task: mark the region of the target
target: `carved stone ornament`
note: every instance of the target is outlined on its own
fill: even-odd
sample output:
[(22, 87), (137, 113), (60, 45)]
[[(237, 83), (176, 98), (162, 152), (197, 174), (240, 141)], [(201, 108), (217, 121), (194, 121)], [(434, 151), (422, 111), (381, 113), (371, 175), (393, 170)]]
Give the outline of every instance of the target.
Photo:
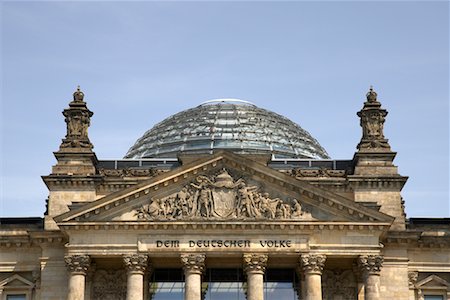
[(359, 256), (357, 260), (357, 263), (362, 275), (364, 276), (371, 275), (379, 275), (384, 260), (383, 256), (379, 255), (365, 255), (363, 256)]
[(324, 300), (347, 299), (356, 299), (356, 292), (357, 284), (355, 276), (352, 270), (346, 270), (337, 269), (333, 270), (324, 270), (322, 276), (322, 292)]
[(390, 148), (388, 141), (384, 136), (383, 129), (385, 118), (388, 113), (386, 110), (381, 108), (381, 103), (377, 101), (377, 95), (372, 86), (366, 96), (367, 100), (364, 104), (363, 109), (356, 114), (360, 117), (360, 124), (363, 131), (363, 135), (361, 140), (357, 147), (358, 149), (377, 148)]
[(126, 299), (127, 285), (127, 275), (124, 269), (110, 270), (98, 269), (93, 277), (92, 290), (93, 296), (93, 300), (117, 300)]
[(108, 177), (121, 177), (119, 178), (128, 177), (153, 177), (159, 175), (159, 174), (165, 172), (162, 170), (157, 170), (152, 168), (150, 169), (136, 169), (132, 168), (120, 169), (107, 169), (101, 168), (99, 171), (100, 175), (102, 175)]
[(291, 170), (289, 174), (294, 177), (298, 178), (307, 177), (345, 177), (346, 172), (344, 171), (346, 170), (332, 170), (323, 168), (317, 169), (303, 169), (298, 168)]
[(194, 182), (182, 188), (179, 192), (160, 199), (151, 198), (149, 203), (137, 209), (136, 213), (137, 219), (156, 220), (174, 220), (179, 219), (190, 220), (211, 219), (215, 220), (219, 219), (249, 219), (253, 220), (282, 219), (313, 219), (310, 212), (305, 208), (301, 204), (296, 198), (288, 202), (278, 198), (270, 198), (268, 193), (259, 192), (258, 186), (250, 186), (241, 178), (235, 181), (225, 168), (218, 175), (214, 177), (198, 176)]
[(68, 271), (73, 274), (79, 274), (86, 275), (90, 265), (90, 257), (87, 255), (72, 255), (68, 256), (65, 256), (64, 258)]
[(181, 261), (185, 272), (202, 274), (205, 268), (205, 263), (206, 255), (204, 254), (188, 254), (184, 253), (179, 257), (181, 257)]
[(247, 253), (243, 255), (243, 259), (244, 271), (246, 273), (252, 272), (250, 273), (259, 273), (264, 274), (267, 265), (268, 257), (266, 254), (255, 254)]
[(69, 108), (64, 110), (63, 113), (67, 127), (67, 132), (65, 137), (60, 147), (63, 148), (93, 148), (93, 146), (89, 140), (88, 135), (88, 128), (90, 124), (90, 119), (94, 114), (87, 108), (86, 104), (83, 100), (85, 96), (78, 86), (77, 91), (73, 95), (73, 101), (69, 103)]
[(322, 274), (326, 259), (326, 255), (319, 255), (305, 254), (300, 256), (300, 265), (304, 273), (315, 274)]
[(415, 288), (416, 282), (417, 284), (418, 276), (418, 271), (409, 271), (408, 273), (408, 277), (409, 287), (411, 288)]
[(132, 273), (138, 273), (143, 274), (146, 270), (148, 266), (148, 255), (140, 254), (133, 254), (129, 255), (124, 255), (123, 258), (124, 263), (127, 270)]

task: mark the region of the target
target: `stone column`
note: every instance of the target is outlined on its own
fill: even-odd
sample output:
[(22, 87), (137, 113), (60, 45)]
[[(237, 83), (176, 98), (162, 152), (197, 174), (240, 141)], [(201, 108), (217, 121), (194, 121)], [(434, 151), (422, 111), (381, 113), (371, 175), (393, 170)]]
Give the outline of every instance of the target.
[(143, 300), (144, 288), (144, 274), (146, 270), (148, 263), (148, 256), (143, 254), (133, 254), (129, 255), (124, 255), (123, 260), (127, 270), (127, 289), (126, 300)]
[(364, 283), (360, 268), (356, 262), (354, 262), (352, 266), (356, 281), (357, 285), (357, 300), (364, 300)]
[(182, 261), (185, 277), (185, 291), (184, 300), (201, 300), (202, 291), (201, 290), (201, 276), (204, 270), (205, 266), (205, 254), (181, 254), (181, 263)]
[(322, 300), (322, 296), (321, 277), (324, 266), (326, 259), (326, 255), (319, 255), (305, 254), (300, 257), (300, 265), (304, 274), (305, 278), (305, 300)]
[(69, 272), (68, 293), (67, 300), (84, 300), (85, 290), (85, 279), (90, 263), (90, 257), (87, 255), (73, 255), (64, 257)]
[(416, 292), (417, 290), (416, 285), (418, 278), (419, 272), (417, 271), (408, 271), (408, 275), (409, 293), (409, 299), (415, 299), (419, 297), (416, 297)]
[(264, 275), (267, 263), (268, 257), (266, 254), (254, 254), (246, 253), (243, 257), (244, 271), (247, 277), (247, 300), (264, 300)]
[(365, 300), (380, 300), (380, 271), (384, 258), (380, 255), (366, 255), (364, 256), (359, 256), (357, 262), (365, 285), (364, 290)]

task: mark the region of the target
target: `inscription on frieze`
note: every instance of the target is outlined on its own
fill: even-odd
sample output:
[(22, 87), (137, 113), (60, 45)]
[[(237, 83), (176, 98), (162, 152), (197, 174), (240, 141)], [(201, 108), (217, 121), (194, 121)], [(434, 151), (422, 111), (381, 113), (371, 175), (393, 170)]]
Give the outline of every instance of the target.
[(237, 250), (258, 250), (265, 251), (269, 250), (274, 251), (296, 251), (307, 248), (307, 238), (302, 236), (292, 237), (287, 236), (242, 238), (233, 236), (219, 236), (202, 238), (182, 236), (174, 236), (170, 238), (166, 236), (154, 236), (150, 237), (141, 237), (138, 244), (140, 251), (171, 251), (202, 250), (206, 251)]
[(313, 218), (309, 210), (296, 199), (289, 199), (285, 200), (278, 198), (271, 198), (269, 193), (262, 192), (258, 186), (250, 185), (242, 178), (235, 180), (225, 168), (218, 175), (209, 177), (201, 175), (196, 178), (195, 181), (185, 186), (177, 193), (161, 198), (151, 198), (148, 204), (142, 206), (136, 210), (136, 215), (138, 219), (149, 220), (199, 220), (203, 219), (224, 220), (236, 219), (240, 220), (245, 219), (261, 220), (274, 219), (301, 219), (312, 220)]

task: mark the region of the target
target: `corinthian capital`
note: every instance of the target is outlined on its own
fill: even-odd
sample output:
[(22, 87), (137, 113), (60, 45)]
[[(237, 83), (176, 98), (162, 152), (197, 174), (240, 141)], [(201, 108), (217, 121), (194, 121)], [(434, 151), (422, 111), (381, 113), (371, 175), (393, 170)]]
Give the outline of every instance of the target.
[(408, 274), (408, 278), (409, 286), (410, 288), (414, 288), (417, 282), (418, 278), (418, 271), (409, 271)]
[(303, 271), (304, 272), (310, 274), (322, 274), (322, 273), (326, 259), (326, 255), (319, 255), (305, 254), (300, 256), (300, 265)]
[(128, 255), (124, 255), (123, 258), (124, 263), (128, 271), (128, 272), (137, 273), (143, 274), (145, 271), (148, 265), (148, 255), (142, 254), (132, 254)]
[(384, 260), (383, 256), (379, 255), (366, 255), (362, 256), (358, 256), (357, 263), (360, 270), (363, 275), (367, 275), (369, 274), (374, 275), (378, 275), (379, 274)]
[(86, 275), (90, 265), (90, 257), (87, 255), (72, 255), (68, 256), (65, 256), (64, 258), (68, 271), (73, 274), (79, 274)]
[(201, 274), (203, 271), (205, 267), (205, 258), (206, 258), (205, 254), (181, 254), (181, 261), (183, 265), (185, 272), (196, 273)]
[(256, 273), (264, 273), (267, 265), (268, 257), (266, 254), (255, 254), (247, 253), (243, 255), (244, 270), (247, 274), (249, 272)]

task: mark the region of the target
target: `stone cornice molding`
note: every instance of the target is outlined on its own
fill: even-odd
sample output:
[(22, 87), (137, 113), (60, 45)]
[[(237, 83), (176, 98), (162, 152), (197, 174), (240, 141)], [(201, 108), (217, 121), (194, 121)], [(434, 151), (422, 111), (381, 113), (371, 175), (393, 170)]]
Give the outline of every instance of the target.
[(268, 258), (268, 254), (264, 254), (244, 253), (243, 258), (244, 272), (248, 274), (249, 273), (253, 273), (264, 274), (267, 264)]
[(94, 188), (102, 183), (102, 177), (98, 175), (90, 175), (86, 176), (82, 175), (81, 176), (77, 175), (53, 174), (48, 176), (42, 176), (42, 178), (49, 190), (51, 190), (54, 188), (63, 189), (67, 189), (72, 190), (75, 186), (76, 188), (87, 187)]
[(57, 224), (63, 230), (135, 230), (139, 229), (148, 230), (178, 230), (182, 229), (187, 230), (207, 230), (205, 229), (220, 230), (248, 229), (255, 230), (287, 230), (285, 229), (306, 231), (327, 230), (359, 230), (364, 231), (369, 230), (374, 232), (378, 231), (381, 232), (386, 230), (390, 227), (391, 223), (369, 223), (347, 222), (332, 222), (284, 221), (275, 220), (271, 221), (267, 221), (261, 222), (250, 221), (230, 222), (205, 221), (197, 222), (169, 222), (145, 221), (141, 222), (137, 221), (121, 222), (70, 222)]
[(202, 274), (205, 268), (205, 263), (206, 255), (201, 253), (197, 254), (198, 253), (192, 254), (194, 253), (182, 253), (180, 257), (185, 273), (189, 273)]
[(326, 259), (326, 255), (316, 254), (305, 254), (300, 256), (300, 264), (301, 268), (305, 274), (316, 274), (320, 275), (322, 274)]
[(405, 176), (396, 175), (388, 176), (373, 176), (373, 177), (358, 175), (349, 175), (347, 178), (349, 185), (355, 188), (379, 188), (396, 190), (401, 191), (409, 177)]
[(70, 255), (64, 257), (65, 262), (68, 270), (72, 275), (82, 275), (86, 276), (87, 273), (91, 262), (90, 257), (91, 256), (85, 255)]
[(429, 236), (427, 236), (427, 230), (413, 230), (401, 231), (389, 231), (387, 235), (382, 242), (386, 245), (400, 247), (406, 246), (410, 248), (414, 247), (419, 248), (433, 248), (444, 249), (450, 247), (450, 237), (444, 235), (440, 236), (436, 235), (432, 230)]
[(144, 274), (146, 270), (148, 267), (149, 259), (148, 255), (142, 254), (128, 254), (123, 256), (123, 258), (124, 264), (128, 272), (129, 273), (140, 274)]
[(381, 268), (383, 264), (384, 260), (384, 257), (380, 255), (362, 255), (357, 258), (357, 263), (360, 270), (363, 276), (374, 275), (380, 275)]

